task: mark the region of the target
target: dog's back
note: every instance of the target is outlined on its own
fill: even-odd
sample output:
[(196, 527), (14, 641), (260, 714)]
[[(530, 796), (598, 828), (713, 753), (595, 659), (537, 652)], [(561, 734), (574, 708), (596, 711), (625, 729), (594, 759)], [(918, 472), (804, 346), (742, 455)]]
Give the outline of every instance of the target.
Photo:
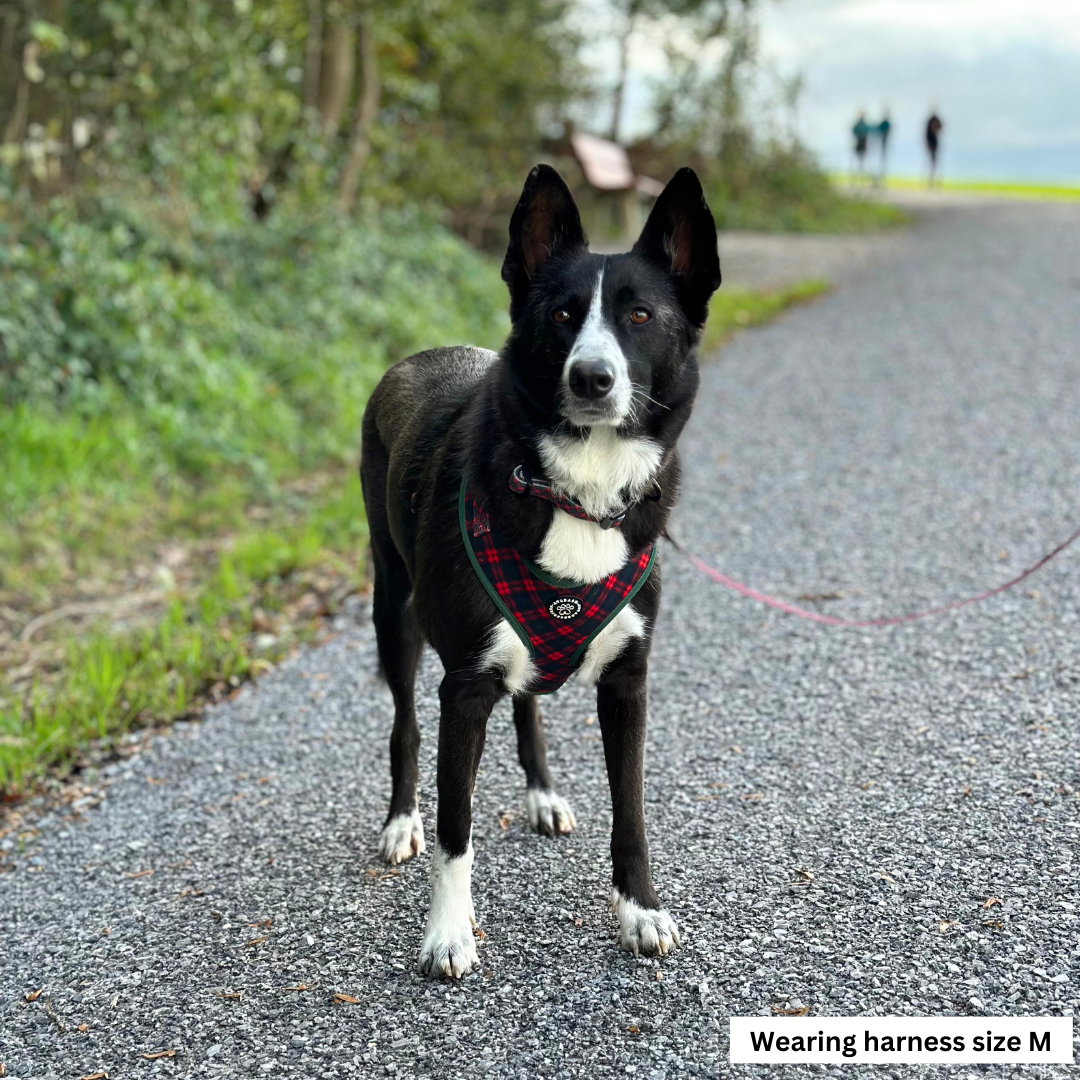
[(401, 360), (388, 370), (374, 391), (363, 415), (362, 435), (361, 478), (372, 540), (377, 547), (391, 545), (412, 570), (412, 531), (409, 520), (416, 508), (410, 505), (413, 494), (424, 487), (425, 475), (441, 463), (447, 431), (473, 396), (498, 354), (468, 345), (431, 349)]

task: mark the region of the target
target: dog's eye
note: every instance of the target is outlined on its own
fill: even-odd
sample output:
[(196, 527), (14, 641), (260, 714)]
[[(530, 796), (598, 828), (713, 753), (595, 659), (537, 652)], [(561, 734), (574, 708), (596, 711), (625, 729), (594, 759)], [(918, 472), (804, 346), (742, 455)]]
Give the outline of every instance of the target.
[(643, 309), (639, 308), (631, 311), (630, 317), (632, 322), (637, 325), (643, 324), (650, 320), (651, 316), (649, 312)]
[(570, 321), (570, 313), (564, 309), (557, 309), (552, 313), (552, 317), (557, 323), (564, 324)]

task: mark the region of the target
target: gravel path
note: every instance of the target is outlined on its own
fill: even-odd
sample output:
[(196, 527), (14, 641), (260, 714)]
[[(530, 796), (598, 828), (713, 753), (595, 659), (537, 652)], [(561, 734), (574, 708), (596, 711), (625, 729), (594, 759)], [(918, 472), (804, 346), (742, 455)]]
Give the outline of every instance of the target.
[[(1022, 590), (934, 622), (878, 631), (834, 631), (782, 616), (712, 586), (666, 551), (664, 613), (654, 654), (647, 798), (657, 886), (683, 929), (683, 948), (659, 963), (620, 954), (607, 910), (609, 801), (589, 695), (573, 688), (545, 702), (555, 774), (577, 812), (578, 832), (554, 843), (528, 833), (508, 705), (494, 714), (475, 805), (475, 905), (484, 931), (481, 971), (458, 986), (425, 982), (413, 972), (426, 906), (427, 855), (388, 874), (373, 857), (388, 793), (389, 696), (376, 680), (373, 635), (362, 610), (341, 619), (337, 639), (296, 658), (196, 724), (182, 724), (115, 769), (107, 799), (74, 821), (49, 816), (0, 880), (0, 1056), (10, 1077), (158, 1076), (557, 1077), (767, 1075), (764, 1068), (727, 1065), (727, 1017), (807, 1006), (813, 1014), (1061, 1014), (1080, 1008), (1079, 552), (1063, 557)], [(684, 444), (688, 480), (674, 530), (687, 544), (735, 576), (788, 598), (817, 594), (822, 611), (853, 616), (904, 610), (975, 591), (1017, 572), (1069, 532), (1080, 515), (1080, 206), (1013, 203), (944, 208), (925, 218), (891, 258), (874, 262), (832, 294), (736, 340), (706, 369), (700, 402)], [(425, 825), (432, 830), (437, 664), (428, 659), (420, 688)], [(982, 1075), (973, 1068), (884, 1070), (854, 1065), (834, 1076)], [(1067, 1076), (1068, 1066), (990, 1068), (991, 1076)]]

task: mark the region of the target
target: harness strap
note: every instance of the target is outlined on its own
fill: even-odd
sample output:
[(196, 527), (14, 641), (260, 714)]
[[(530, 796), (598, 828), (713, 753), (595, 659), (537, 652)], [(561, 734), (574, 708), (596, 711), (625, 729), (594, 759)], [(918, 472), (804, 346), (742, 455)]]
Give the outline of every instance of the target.
[(526, 472), (523, 465), (519, 465), (512, 471), (509, 481), (509, 489), (518, 494), (528, 494), (546, 500), (577, 519), (594, 522), (603, 529), (618, 528), (622, 523), (632, 504), (627, 505), (618, 513), (601, 518), (594, 517), (576, 500), (557, 491), (548, 480), (530, 477)]

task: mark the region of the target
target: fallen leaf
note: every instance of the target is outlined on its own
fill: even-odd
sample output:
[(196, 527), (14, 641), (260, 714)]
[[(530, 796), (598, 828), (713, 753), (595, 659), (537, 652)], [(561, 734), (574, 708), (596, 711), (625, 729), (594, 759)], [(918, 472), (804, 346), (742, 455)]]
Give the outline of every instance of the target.
[(743, 747), (736, 745), (732, 745), (729, 749), (733, 752), (740, 755), (743, 754)]
[(305, 984), (298, 984), (294, 986), (288, 986), (280, 988), (283, 991), (290, 991), (301, 992), (306, 991), (310, 988)]
[(81, 1077), (80, 1080), (108, 1080), (109, 1074), (105, 1071), (101, 1071)]
[(963, 797), (970, 797), (972, 789), (970, 785), (966, 785), (962, 788), (961, 793)]
[(333, 1003), (338, 1004), (360, 1004), (360, 1000), (347, 994), (335, 993), (332, 998)]
[(663, 981), (663, 971), (658, 969), (655, 973), (655, 981)]
[(259, 921), (249, 923), (248, 926), (253, 927), (269, 928), (273, 922), (273, 918), (270, 917)]
[(273, 777), (269, 776), (261, 777), (256, 779), (256, 783), (261, 784), (266, 784), (272, 781)]
[(153, 875), (154, 869), (150, 868), (142, 871), (128, 873), (127, 876), (132, 879), (140, 878)]
[(245, 943), (245, 947), (253, 946), (268, 940), (269, 935), (265, 935), (253, 939)]
[(165, 783), (165, 780), (147, 776), (146, 779), (147, 783), (151, 785), (159, 785)]
[(102, 927), (99, 932), (107, 936), (111, 936), (111, 927)]
[(238, 992), (214, 991), (213, 993), (220, 998), (227, 1000), (242, 1000), (242, 991)]
[(640, 1034), (640, 1030), (637, 1026), (631, 1025), (627, 1028), (628, 1033), (635, 1035)]
[(76, 1026), (76, 1030), (80, 1032), (85, 1032), (89, 1030), (89, 1025), (84, 1023), (85, 1024), (80, 1024)]
[(203, 888), (192, 886), (188, 886), (181, 890), (176, 899), (181, 899), (194, 896), (200, 896), (205, 895), (205, 891)]
[(511, 815), (504, 814), (499, 817), (499, 824), (502, 830), (505, 831), (509, 829), (512, 819)]
[(155, 1060), (163, 1058), (171, 1058), (176, 1056), (176, 1049), (168, 1049), (160, 1051), (147, 1053), (143, 1053), (142, 1057), (147, 1060)]
[(772, 1010), (776, 1015), (793, 1016), (805, 1016), (809, 1014), (809, 1006), (804, 1006), (797, 1009), (788, 1009), (772, 1006)]
[(486, 934), (483, 929), (478, 926), (474, 926), (473, 930), (473, 934), (478, 940), (482, 941), (486, 940)]
[(728, 788), (730, 785), (724, 782), (710, 782), (707, 786), (711, 788)]
[(868, 790), (870, 787), (877, 786), (877, 782), (873, 780), (868, 780), (863, 783), (859, 785), (862, 790)]
[(1004, 930), (1004, 924), (997, 920), (984, 920), (982, 925), (990, 927), (999, 930)]
[(1003, 901), (999, 898), (995, 897), (990, 897), (984, 902), (982, 906), (984, 909), (988, 909), (996, 905), (1003, 905)]
[(745, 801), (759, 801), (763, 799), (764, 795), (761, 793), (749, 793), (743, 795), (742, 798)]
[(168, 864), (168, 869), (180, 869), (188, 867), (191, 863), (191, 859), (186, 859), (174, 863)]
[(923, 734), (931, 730), (931, 725), (924, 725), (915, 729), (914, 734), (919, 735)]
[(36, 1001), (43, 991), (43, 987), (31, 992), (27, 992), (24, 996), (25, 1001), (30, 1002)]
[(940, 920), (938, 928), (940, 934), (946, 934), (960, 925), (958, 921), (954, 920)]
[(893, 884), (897, 883), (895, 879), (888, 874), (882, 871), (875, 871), (871, 876), (888, 882)]
[(577, 928), (581, 928), (583, 925), (583, 919), (579, 917), (574, 919), (574, 926)]

